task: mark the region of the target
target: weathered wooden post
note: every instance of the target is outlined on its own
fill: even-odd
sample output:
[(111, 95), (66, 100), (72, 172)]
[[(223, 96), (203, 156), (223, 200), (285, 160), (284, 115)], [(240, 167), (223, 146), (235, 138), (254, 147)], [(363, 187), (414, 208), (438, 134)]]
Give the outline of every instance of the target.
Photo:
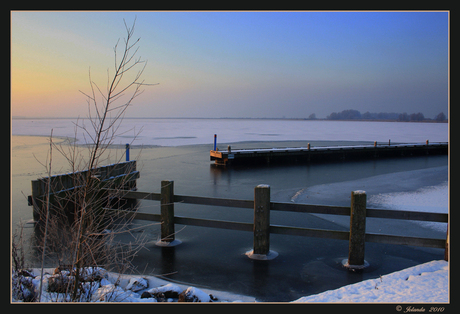
[(364, 259), (365, 243), (366, 212), (366, 195), (365, 191), (353, 191), (351, 194), (351, 202), (350, 225), (349, 248), (348, 260), (344, 267), (351, 269), (361, 269), (367, 266)]
[(162, 246), (174, 246), (181, 243), (181, 242), (175, 239), (174, 214), (174, 181), (164, 180), (161, 183), (161, 239), (155, 245)]
[(260, 260), (269, 260), (274, 258), (279, 254), (270, 250), (270, 186), (261, 184), (255, 187), (254, 192), (254, 222), (253, 231), (254, 235), (253, 244), (253, 250), (247, 253), (250, 258)]

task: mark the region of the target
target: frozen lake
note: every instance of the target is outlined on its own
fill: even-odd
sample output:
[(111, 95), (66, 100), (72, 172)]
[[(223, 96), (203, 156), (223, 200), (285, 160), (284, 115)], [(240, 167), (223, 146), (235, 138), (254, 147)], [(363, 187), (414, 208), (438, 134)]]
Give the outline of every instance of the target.
[[(232, 143), (250, 141), (370, 141), (387, 142), (390, 138), (392, 142), (409, 143), (422, 143), (428, 139), (432, 142), (448, 142), (448, 123), (416, 123), (388, 122), (304, 120), (273, 120), (251, 119), (132, 119), (126, 118), (117, 133), (121, 134), (113, 143), (118, 144), (132, 143), (133, 145), (156, 146), (176, 146), (213, 143), (213, 135), (218, 134), (218, 143)], [(32, 135), (49, 136), (52, 128), (54, 136), (61, 137), (75, 137), (75, 119), (12, 119), (12, 135)], [(86, 142), (80, 129), (76, 138), (82, 143)], [(90, 127), (88, 121), (79, 120), (78, 124)]]
[[(444, 142), (448, 140), (448, 125), (432, 123), (402, 123), (322, 121), (174, 119), (125, 119), (125, 131), (135, 127), (136, 133), (143, 125), (143, 131), (134, 144), (131, 155), (137, 161), (141, 176), (137, 183), (140, 191), (160, 192), (160, 180), (174, 180), (176, 194), (239, 199), (252, 199), (255, 185), (270, 184), (272, 201), (348, 206), (350, 202), (350, 191), (358, 189), (367, 191), (369, 203), (376, 207), (447, 212), (448, 156), (422, 156), (405, 158), (317, 164), (249, 167), (214, 168), (209, 159), (214, 133), (218, 133), (218, 143), (229, 143), (236, 149), (282, 147), (298, 147), (310, 142), (315, 146), (369, 144), (374, 141), (411, 142)], [(141, 251), (134, 262), (141, 272), (158, 275), (174, 272), (169, 279), (257, 297), (261, 301), (291, 301), (301, 297), (381, 275), (443, 257), (443, 250), (371, 243), (366, 243), (366, 258), (372, 266), (362, 274), (351, 274), (339, 269), (337, 262), (348, 255), (348, 241), (278, 235), (271, 235), (271, 248), (279, 253), (278, 257), (268, 263), (248, 259), (243, 253), (251, 249), (253, 234), (246, 232), (178, 225), (175, 230), (181, 230), (176, 237), (182, 241), (182, 245), (170, 250), (152, 245)], [(13, 230), (20, 219), (26, 221), (32, 218), (32, 210), (24, 196), (30, 194), (30, 181), (44, 175), (43, 167), (34, 159), (45, 160), (48, 147), (47, 139), (36, 135), (48, 136), (52, 127), (55, 136), (73, 136), (74, 130), (70, 119), (14, 119), (12, 125), (13, 135), (35, 135), (31, 136), (12, 136), (12, 192)], [(271, 216), (272, 223), (310, 228), (344, 230), (350, 227), (346, 217), (275, 212)], [(252, 210), (181, 204), (174, 207), (178, 216), (250, 222), (254, 219)], [(369, 221), (369, 231), (439, 238), (445, 237), (445, 223), (441, 226), (423, 225), (404, 221), (386, 223)], [(54, 153), (53, 158), (54, 168), (57, 173), (67, 172), (66, 163)], [(141, 211), (159, 213), (158, 202), (142, 201)], [(159, 238), (159, 226), (144, 227), (146, 235), (154, 241)], [(134, 130), (117, 137), (116, 143), (123, 144), (132, 141)], [(120, 155), (124, 149), (115, 147), (111, 153)], [(135, 221), (140, 226), (145, 224), (141, 221)], [(28, 227), (26, 231), (29, 235), (32, 229)]]

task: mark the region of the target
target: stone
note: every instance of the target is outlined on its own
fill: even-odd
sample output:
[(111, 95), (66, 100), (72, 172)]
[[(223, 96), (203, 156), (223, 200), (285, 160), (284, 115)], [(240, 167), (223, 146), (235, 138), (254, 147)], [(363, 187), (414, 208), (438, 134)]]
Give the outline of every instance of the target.
[(178, 302), (212, 302), (210, 296), (201, 290), (197, 288), (193, 287), (188, 287), (188, 288), (180, 293), (179, 296)]
[(143, 290), (147, 288), (148, 288), (148, 281), (145, 279), (141, 277), (134, 277), (130, 279), (128, 284), (126, 288), (128, 290), (132, 290), (130, 291), (135, 292)]

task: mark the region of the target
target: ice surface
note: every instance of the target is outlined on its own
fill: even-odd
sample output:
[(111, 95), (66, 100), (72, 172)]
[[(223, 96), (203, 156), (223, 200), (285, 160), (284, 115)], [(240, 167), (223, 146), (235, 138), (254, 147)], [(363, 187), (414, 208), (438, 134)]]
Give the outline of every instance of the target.
[[(390, 138), (391, 142), (410, 143), (424, 143), (427, 139), (431, 142), (448, 142), (448, 123), (406, 123), (400, 122), (328, 121), (288, 120), (221, 119), (125, 119), (118, 131), (119, 136), (115, 140), (115, 144), (131, 143), (137, 145), (182, 146), (180, 145), (208, 144), (212, 145), (214, 134), (217, 134), (217, 143), (232, 143), (246, 141), (297, 141), (301, 140), (316, 141), (328, 140), (335, 141), (376, 141), (380, 144), (387, 143)], [(49, 136), (52, 128), (55, 137), (74, 137), (76, 119), (12, 119), (12, 135), (26, 135)], [(76, 137), (81, 143), (85, 143), (84, 133), (80, 129)], [(91, 126), (88, 120), (78, 120), (79, 125)]]
[[(368, 202), (373, 206), (397, 210), (417, 211), (443, 213), (448, 213), (448, 182), (445, 182), (439, 185), (421, 188), (413, 192), (384, 193), (371, 196)], [(435, 230), (445, 232), (447, 231), (447, 224), (443, 223), (417, 221), (413, 221), (416, 223)]]
[(399, 303), (416, 302), (420, 303), (433, 302), (440, 303), (449, 301), (448, 286), (448, 262), (444, 261), (434, 261), (419, 265), (373, 279), (364, 281), (354, 284), (345, 286), (335, 290), (330, 290), (319, 294), (303, 297), (293, 302), (338, 302), (342, 303), (355, 302), (378, 302)]

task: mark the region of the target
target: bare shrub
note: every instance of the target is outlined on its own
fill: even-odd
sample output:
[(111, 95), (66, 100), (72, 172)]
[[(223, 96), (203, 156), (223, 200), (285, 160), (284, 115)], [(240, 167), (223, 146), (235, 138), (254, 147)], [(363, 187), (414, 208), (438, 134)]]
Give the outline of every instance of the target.
[[(58, 292), (65, 295), (60, 297), (61, 300), (79, 301), (91, 299), (83, 287), (86, 270), (92, 267), (102, 267), (124, 273), (131, 265), (131, 260), (143, 246), (143, 237), (133, 237), (133, 241), (126, 243), (116, 239), (121, 235), (131, 233), (131, 218), (126, 211), (113, 211), (119, 207), (127, 188), (131, 186), (127, 177), (116, 178), (108, 182), (101, 180), (97, 170), (107, 159), (110, 154), (109, 148), (113, 143), (126, 111), (136, 97), (144, 91), (141, 87), (154, 84), (145, 84), (141, 78), (147, 63), (137, 56), (139, 39), (133, 38), (135, 25), (135, 20), (130, 28), (125, 21), (126, 37), (122, 42), (118, 41), (114, 48), (115, 60), (113, 74), (107, 71), (107, 88), (102, 90), (91, 78), (91, 70), (89, 74), (90, 93), (82, 93), (87, 97), (88, 115), (85, 119), (79, 119), (75, 124), (75, 139), (59, 144), (53, 144), (51, 132), (50, 143), (49, 163), (43, 163), (50, 176), (46, 179), (47, 193), (41, 204), (34, 204), (34, 210), (38, 212), (39, 220), (36, 225), (37, 237), (36, 243), (42, 256), (42, 278), (45, 257), (60, 266), (69, 265), (72, 280), (54, 277), (51, 283)], [(59, 180), (71, 180), (74, 188), (62, 190), (63, 185), (57, 180), (51, 180), (52, 152), (54, 148), (69, 164), (69, 174)], [(83, 132), (86, 144), (77, 146), (76, 139), (77, 132)], [(115, 163), (121, 163), (122, 155)]]

